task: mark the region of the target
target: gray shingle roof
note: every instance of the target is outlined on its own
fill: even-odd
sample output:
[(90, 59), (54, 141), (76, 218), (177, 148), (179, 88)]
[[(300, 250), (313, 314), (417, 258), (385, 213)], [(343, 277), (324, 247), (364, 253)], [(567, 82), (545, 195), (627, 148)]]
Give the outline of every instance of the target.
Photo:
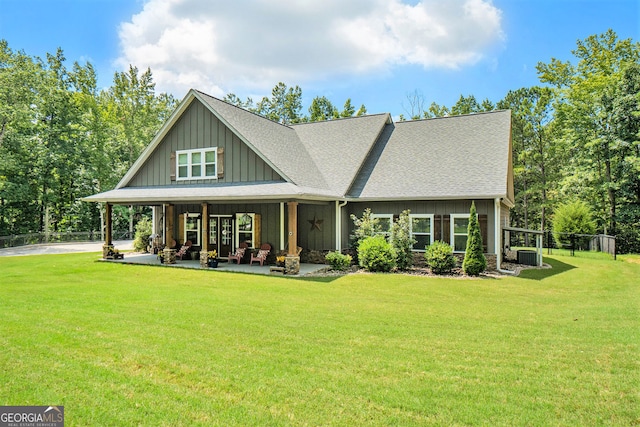
[(186, 185), (180, 186), (145, 187), (126, 187), (112, 190), (84, 198), (85, 201), (118, 203), (127, 204), (155, 204), (185, 202), (220, 201), (231, 201), (266, 200), (279, 201), (283, 199), (330, 200), (337, 198), (332, 191), (300, 186), (286, 182), (261, 182), (257, 183), (230, 184), (211, 186), (190, 186)]
[[(509, 184), (511, 115), (506, 111), (393, 123), (388, 113), (337, 120), (284, 126), (193, 89), (169, 120), (114, 190), (88, 197), (87, 201), (108, 201), (116, 203), (152, 203), (215, 200), (263, 200), (289, 198), (316, 200), (350, 199), (355, 200), (482, 198), (511, 197)], [(204, 103), (240, 138), (289, 182), (228, 184), (224, 185), (130, 188), (126, 184), (160, 142), (167, 131), (194, 98)]]
[(318, 166), (326, 182), (337, 194), (344, 195), (350, 187), (367, 156), (387, 123), (391, 122), (390, 115), (385, 113), (375, 115), (311, 123), (290, 125), (296, 132), (311, 157)]
[(298, 136), (292, 128), (272, 121), (205, 94), (198, 92), (200, 98), (216, 111), (224, 122), (268, 163), (292, 182), (301, 186), (310, 186), (325, 190), (330, 188), (327, 184), (316, 163), (305, 149)]
[(510, 110), (397, 123), (388, 126), (378, 144), (349, 193), (350, 197), (364, 199), (426, 199), (506, 197), (508, 193), (508, 182), (510, 147)]

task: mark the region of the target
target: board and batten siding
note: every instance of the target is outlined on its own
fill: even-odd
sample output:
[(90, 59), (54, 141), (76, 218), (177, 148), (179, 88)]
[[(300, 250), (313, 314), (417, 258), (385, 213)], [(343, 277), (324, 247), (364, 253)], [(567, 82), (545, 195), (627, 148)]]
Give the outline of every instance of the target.
[[(302, 247), (305, 249), (322, 251), (329, 250), (333, 251), (336, 247), (335, 242), (336, 225), (335, 222), (335, 204), (301, 204), (298, 205), (298, 246)], [(318, 221), (323, 221), (320, 225), (320, 229), (314, 228), (311, 222), (314, 218)]]
[[(166, 186), (173, 185), (195, 185), (226, 183), (249, 182), (282, 181), (281, 177), (265, 162), (202, 104), (198, 100), (194, 100), (166, 135), (136, 175), (131, 180), (127, 186), (132, 187)], [(210, 179), (177, 181), (171, 180), (172, 156), (176, 151), (212, 147), (224, 148), (224, 175), (218, 179)]]
[[(280, 207), (279, 203), (248, 203), (246, 204), (209, 204), (208, 209), (209, 215), (232, 215), (235, 219), (235, 215), (241, 213), (252, 213), (259, 214), (261, 219), (259, 242), (271, 244), (273, 249), (278, 249), (280, 238)], [(179, 226), (178, 221), (179, 215), (186, 213), (201, 213), (202, 209), (201, 205), (197, 204), (176, 205), (175, 215), (176, 219), (174, 229), (175, 236), (179, 235)], [(176, 240), (180, 242), (183, 240), (183, 236), (179, 236)]]
[[(424, 201), (400, 201), (378, 202), (352, 202), (348, 204), (346, 208), (349, 215), (353, 214), (360, 219), (363, 213), (366, 208), (370, 208), (373, 214), (392, 214), (395, 216), (399, 215), (402, 211), (409, 209), (412, 214), (434, 214), (435, 216), (457, 214), (469, 214), (471, 204), (471, 200), (455, 200), (433, 201), (426, 200)], [(485, 233), (487, 237), (486, 242), (483, 242), (489, 253), (494, 253), (494, 223), (495, 213), (493, 200), (475, 200), (475, 204), (478, 215), (487, 217), (486, 225), (487, 229)], [(342, 245), (346, 248), (349, 244), (349, 235), (353, 233), (354, 227), (353, 222), (350, 218), (342, 230)]]

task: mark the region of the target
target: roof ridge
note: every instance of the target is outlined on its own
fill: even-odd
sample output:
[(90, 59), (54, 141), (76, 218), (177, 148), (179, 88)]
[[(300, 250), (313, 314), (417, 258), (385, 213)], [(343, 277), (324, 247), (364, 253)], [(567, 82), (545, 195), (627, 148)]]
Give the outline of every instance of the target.
[(214, 96), (208, 94), (197, 89), (192, 89), (195, 91), (207, 97), (223, 103), (234, 108), (241, 110), (244, 112), (249, 113), (255, 116), (268, 121), (275, 124), (288, 128), (292, 127), (286, 124), (275, 121), (253, 111), (247, 109), (228, 102), (224, 100)]
[(399, 121), (395, 122), (396, 124), (421, 122), (437, 120), (444, 119), (448, 119), (469, 117), (501, 113), (507, 112), (511, 109), (500, 109), (498, 110), (486, 111), (476, 112), (464, 114), (448, 115), (435, 117), (423, 118), (415, 120), (407, 120)]
[(385, 113), (365, 114), (366, 115), (334, 118), (327, 120), (323, 120), (303, 122), (294, 123), (288, 124), (288, 127), (298, 126), (305, 125), (310, 125), (322, 123), (327, 123), (338, 122), (347, 120), (352, 119), (358, 119), (389, 115), (390, 117), (390, 113), (386, 112)]

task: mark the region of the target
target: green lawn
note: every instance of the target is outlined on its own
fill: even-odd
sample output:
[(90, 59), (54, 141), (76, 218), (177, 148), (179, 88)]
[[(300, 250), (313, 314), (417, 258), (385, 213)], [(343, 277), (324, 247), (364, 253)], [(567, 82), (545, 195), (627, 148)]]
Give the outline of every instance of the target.
[(95, 262), (97, 253), (0, 258), (0, 405), (65, 405), (66, 425), (218, 425), (222, 426), (275, 425), (506, 425), (639, 425), (640, 419), (640, 267), (637, 256), (618, 261), (560, 256), (544, 259), (555, 267), (550, 270), (525, 271), (519, 278), (485, 279), (438, 279), (414, 276), (357, 274), (338, 278), (307, 280)]

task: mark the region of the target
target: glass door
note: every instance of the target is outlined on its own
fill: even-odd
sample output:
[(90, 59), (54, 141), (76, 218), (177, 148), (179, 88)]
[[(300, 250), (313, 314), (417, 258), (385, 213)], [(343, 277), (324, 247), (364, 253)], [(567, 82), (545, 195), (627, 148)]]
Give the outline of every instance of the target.
[(231, 252), (235, 251), (233, 234), (234, 227), (233, 222), (233, 218), (229, 216), (211, 215), (209, 221), (209, 250), (213, 250), (215, 249), (220, 257), (226, 257)]

